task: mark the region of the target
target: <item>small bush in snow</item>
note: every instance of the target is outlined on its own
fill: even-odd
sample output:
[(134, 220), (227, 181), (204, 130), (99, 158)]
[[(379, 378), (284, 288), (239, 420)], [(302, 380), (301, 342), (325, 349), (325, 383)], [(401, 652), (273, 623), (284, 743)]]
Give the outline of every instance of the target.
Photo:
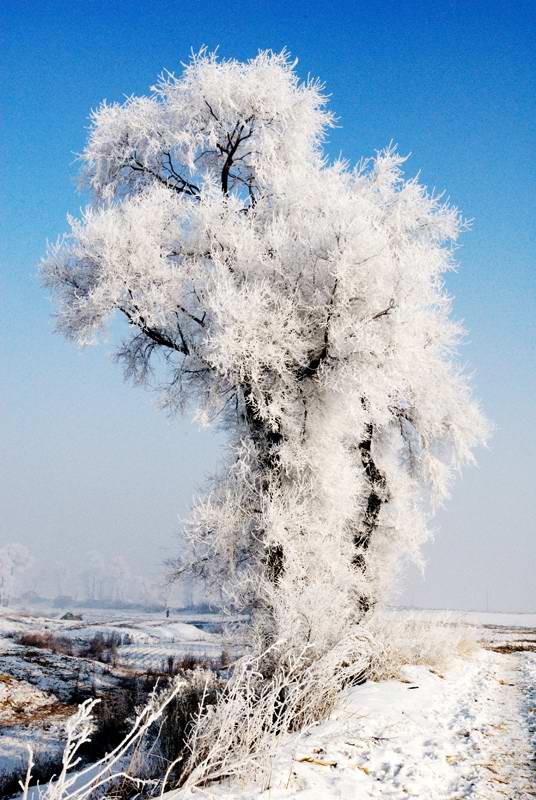
[[(272, 758), (283, 737), (292, 731), (303, 730), (329, 716), (343, 687), (361, 681), (366, 671), (371, 643), (365, 629), (348, 637), (320, 659), (314, 658), (314, 648), (304, 648), (301, 653), (279, 649), (276, 643), (269, 652), (252, 658), (243, 658), (236, 665), (232, 676), (214, 704), (201, 704), (187, 741), (188, 755), (182, 771), (181, 782), (188, 786), (199, 786), (219, 779), (228, 778), (267, 786)], [(268, 660), (273, 665), (269, 679), (262, 672)]]
[(56, 635), (48, 631), (42, 632), (26, 632), (15, 635), (15, 641), (19, 644), (23, 646), (49, 650), (53, 653), (58, 654), (73, 655), (73, 645), (70, 639)]

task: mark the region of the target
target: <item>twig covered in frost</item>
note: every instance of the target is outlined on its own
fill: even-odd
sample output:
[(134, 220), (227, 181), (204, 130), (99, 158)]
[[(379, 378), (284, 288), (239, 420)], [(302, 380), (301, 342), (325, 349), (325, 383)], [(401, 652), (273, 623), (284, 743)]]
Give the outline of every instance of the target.
[[(141, 740), (154, 723), (160, 718), (169, 704), (187, 685), (186, 680), (177, 678), (170, 687), (159, 694), (154, 690), (144, 708), (140, 711), (129, 732), (118, 745), (95, 764), (91, 764), (78, 771), (75, 770), (81, 760), (79, 753), (82, 746), (90, 740), (93, 729), (93, 710), (99, 700), (87, 700), (80, 705), (77, 711), (66, 723), (67, 738), (62, 760), (62, 768), (57, 778), (51, 780), (41, 796), (43, 800), (85, 800), (104, 786), (122, 778), (140, 786), (147, 784), (144, 779), (133, 777), (124, 771), (124, 759)], [(23, 800), (27, 800), (33, 755), (30, 749), (29, 767), (24, 787)]]
[(22, 791), (22, 800), (27, 800), (32, 776), (32, 770), (34, 766), (33, 750), (29, 744), (27, 744), (28, 754), (28, 761), (26, 773), (24, 782), (18, 781)]

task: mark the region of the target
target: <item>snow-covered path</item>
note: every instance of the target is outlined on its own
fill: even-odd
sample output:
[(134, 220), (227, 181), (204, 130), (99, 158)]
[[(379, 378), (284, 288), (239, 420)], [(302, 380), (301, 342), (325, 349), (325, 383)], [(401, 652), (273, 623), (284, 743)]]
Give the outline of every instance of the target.
[(534, 770), (534, 737), (536, 733), (536, 653), (517, 653), (506, 655), (482, 651), (469, 660), (458, 660), (444, 677), (423, 666), (405, 668), (403, 681), (366, 684), (348, 691), (330, 720), (299, 736), (290, 737), (281, 750), (273, 766), (270, 790), (261, 793), (221, 787), (191, 793), (198, 799), (214, 797), (273, 800), (296, 798), (303, 800), (362, 800), (420, 798), (424, 800), (459, 800), (463, 798), (525, 800), (536, 796), (536, 774)]

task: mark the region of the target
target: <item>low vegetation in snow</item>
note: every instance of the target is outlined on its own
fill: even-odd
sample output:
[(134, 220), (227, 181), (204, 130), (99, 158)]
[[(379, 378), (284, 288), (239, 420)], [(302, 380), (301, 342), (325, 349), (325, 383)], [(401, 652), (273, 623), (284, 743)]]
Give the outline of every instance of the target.
[(370, 679), (378, 681), (399, 677), (403, 667), (408, 665), (425, 664), (439, 671), (446, 669), (455, 656), (468, 657), (475, 653), (478, 648), (479, 635), (475, 626), (469, 625), (454, 613), (432, 613), (404, 611), (390, 611), (376, 614), (369, 625), (374, 644), (368, 669)]

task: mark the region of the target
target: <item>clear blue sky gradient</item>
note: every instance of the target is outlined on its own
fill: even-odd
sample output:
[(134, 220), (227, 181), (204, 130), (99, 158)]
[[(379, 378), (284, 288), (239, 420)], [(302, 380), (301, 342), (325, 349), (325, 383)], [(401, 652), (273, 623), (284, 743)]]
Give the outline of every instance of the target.
[(461, 357), (475, 373), (476, 390), (497, 429), (489, 450), (479, 453), (480, 468), (467, 470), (437, 522), (438, 536), (426, 551), (429, 566), (424, 580), (411, 571), (403, 599), (423, 605), (482, 608), (488, 590), (490, 607), (535, 610), (536, 525), (534, 519), (536, 282), (534, 273), (536, 160), (536, 5), (532, 2), (278, 2), (84, 0), (67, 2), (6, 0), (1, 5), (2, 124), (0, 309), (1, 424), (0, 540), (25, 540), (45, 565), (59, 559), (71, 564), (89, 549), (124, 550), (136, 568), (149, 570), (173, 550), (178, 515), (186, 514), (192, 492), (218, 460), (218, 439), (212, 432), (199, 432), (187, 421), (170, 421), (155, 409), (152, 394), (123, 385), (119, 368), (111, 361), (112, 344), (81, 352), (52, 333), (51, 307), (35, 273), (47, 241), (65, 230), (65, 212), (77, 213), (84, 200), (75, 192), (76, 154), (84, 145), (88, 112), (103, 99), (119, 100), (126, 94), (145, 93), (163, 68), (177, 71), (192, 48), (219, 46), (221, 55), (248, 59), (260, 48), (288, 49), (300, 58), (299, 73), (319, 75), (326, 83), (342, 126), (331, 134), (328, 150), (355, 161), (394, 140), (402, 152), (412, 154), (407, 170), (450, 197), (474, 223), (459, 252), (460, 271), (447, 279), (457, 314), (471, 331)]

